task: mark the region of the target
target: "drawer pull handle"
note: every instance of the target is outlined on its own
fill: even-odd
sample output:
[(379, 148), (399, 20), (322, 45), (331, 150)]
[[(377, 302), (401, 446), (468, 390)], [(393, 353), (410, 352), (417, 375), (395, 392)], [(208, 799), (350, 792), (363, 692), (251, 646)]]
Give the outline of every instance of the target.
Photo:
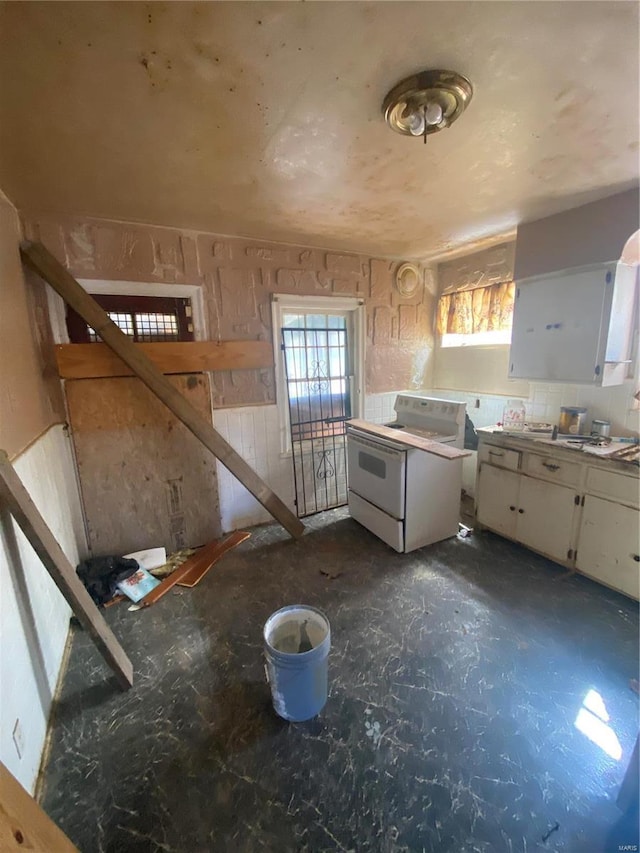
[(502, 457), (505, 455), (504, 452), (489, 451), (489, 455), (492, 456)]
[(521, 514), (524, 514), (525, 510), (521, 508), (519, 510), (518, 508), (518, 512)]
[(515, 511), (516, 507), (514, 505), (510, 505), (509, 507), (510, 511)]
[(546, 468), (551, 471), (557, 471), (560, 467), (561, 466), (556, 464), (545, 462), (541, 464)]
[(634, 554), (633, 557), (634, 561), (639, 562), (640, 562), (640, 555), (636, 554)]

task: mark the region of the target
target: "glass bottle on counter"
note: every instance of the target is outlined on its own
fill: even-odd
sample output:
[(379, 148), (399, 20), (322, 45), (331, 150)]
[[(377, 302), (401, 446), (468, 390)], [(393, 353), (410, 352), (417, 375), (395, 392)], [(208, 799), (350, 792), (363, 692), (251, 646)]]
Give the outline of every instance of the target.
[(509, 399), (506, 404), (503, 410), (502, 426), (505, 431), (523, 431), (525, 426), (526, 412), (523, 400)]

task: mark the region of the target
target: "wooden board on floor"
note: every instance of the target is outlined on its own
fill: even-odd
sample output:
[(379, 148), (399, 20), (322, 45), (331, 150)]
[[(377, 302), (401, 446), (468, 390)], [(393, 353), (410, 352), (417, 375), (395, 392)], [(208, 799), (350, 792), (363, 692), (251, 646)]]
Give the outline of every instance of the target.
[(49, 817), (0, 761), (0, 849), (5, 853), (28, 851), (32, 853), (79, 853), (69, 839)]
[(22, 258), (25, 264), (52, 286), (55, 290), (116, 353), (163, 403), (167, 406), (289, 533), (294, 538), (302, 537), (305, 528), (302, 523), (251, 467), (219, 433), (197, 413), (184, 397), (154, 365), (145, 354), (136, 347), (109, 317), (92, 296), (88, 294), (58, 260), (39, 242), (24, 241), (20, 248)]
[(194, 586), (219, 559), (229, 550), (248, 538), (250, 534), (238, 531), (232, 534), (224, 540), (209, 543), (201, 548), (198, 552), (192, 555), (139, 602), (139, 606), (146, 607), (152, 605), (166, 594), (172, 587), (185, 581), (183, 585)]
[(235, 531), (222, 542), (220, 543), (217, 551), (213, 556), (213, 560), (209, 559), (207, 562), (200, 565), (195, 565), (179, 579), (178, 585), (185, 587), (191, 588), (197, 585), (217, 561), (227, 552), (249, 538), (251, 534), (245, 531)]
[[(192, 373), (225, 370), (258, 369), (273, 367), (273, 347), (269, 341), (213, 341), (148, 343), (134, 343), (134, 347), (144, 353), (161, 373), (166, 374)], [(87, 344), (62, 344), (55, 347), (56, 360), (60, 377), (66, 379), (77, 379), (134, 376), (134, 371), (105, 344), (91, 343)]]
[(126, 689), (133, 684), (133, 671), (132, 664), (83, 585), (11, 464), (5, 451), (0, 450), (0, 499), (7, 507), (76, 616), (114, 673), (120, 685)]

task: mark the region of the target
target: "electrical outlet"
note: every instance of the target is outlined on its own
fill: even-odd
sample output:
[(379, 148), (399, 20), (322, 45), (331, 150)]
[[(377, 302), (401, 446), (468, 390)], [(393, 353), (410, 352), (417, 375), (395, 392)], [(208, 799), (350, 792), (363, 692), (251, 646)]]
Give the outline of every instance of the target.
[(19, 718), (17, 718), (14, 725), (12, 735), (15, 747), (19, 758), (22, 759), (25, 749), (23, 732)]

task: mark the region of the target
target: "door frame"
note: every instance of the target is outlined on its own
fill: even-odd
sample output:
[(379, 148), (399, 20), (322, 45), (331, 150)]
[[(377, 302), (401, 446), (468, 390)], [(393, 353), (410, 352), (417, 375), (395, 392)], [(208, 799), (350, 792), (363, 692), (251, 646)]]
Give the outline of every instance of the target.
[(354, 370), (351, 388), (352, 394), (352, 418), (362, 418), (364, 411), (364, 369), (366, 334), (366, 312), (364, 300), (355, 297), (317, 296), (308, 296), (289, 294), (272, 294), (272, 332), (274, 352), (274, 364), (281, 457), (288, 457), (292, 456), (288, 401), (284, 360), (281, 344), (282, 320), (284, 313), (296, 312), (334, 314), (349, 314), (350, 323), (347, 327), (354, 337), (351, 342), (351, 353)]

